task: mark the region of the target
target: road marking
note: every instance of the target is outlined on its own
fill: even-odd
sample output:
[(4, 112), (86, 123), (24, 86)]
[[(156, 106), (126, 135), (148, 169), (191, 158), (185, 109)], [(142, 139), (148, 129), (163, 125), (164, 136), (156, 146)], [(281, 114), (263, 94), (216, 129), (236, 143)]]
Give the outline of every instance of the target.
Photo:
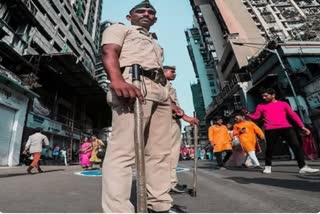
[(94, 177), (98, 177), (102, 176), (102, 171), (100, 170), (89, 170), (91, 171), (87, 170), (89, 171), (84, 171), (76, 172), (73, 174), (83, 176)]
[(191, 170), (189, 168), (177, 167), (176, 172), (178, 173), (187, 171)]
[[(102, 171), (100, 170), (89, 170), (85, 171), (82, 171), (73, 173), (76, 175), (82, 176), (93, 177), (101, 177), (102, 175)], [(187, 168), (178, 167), (176, 170), (177, 173), (186, 172), (184, 171), (188, 171), (191, 169)], [(133, 176), (135, 176), (135, 172), (133, 172)]]

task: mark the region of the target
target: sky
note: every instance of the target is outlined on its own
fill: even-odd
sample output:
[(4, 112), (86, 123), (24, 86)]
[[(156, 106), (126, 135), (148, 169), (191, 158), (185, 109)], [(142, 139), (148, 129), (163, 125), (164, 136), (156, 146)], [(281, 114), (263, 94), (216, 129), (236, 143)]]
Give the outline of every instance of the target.
[[(158, 20), (156, 24), (149, 30), (157, 34), (159, 43), (164, 49), (165, 65), (175, 65), (177, 68), (177, 75), (176, 80), (173, 81), (173, 85), (176, 89), (178, 98), (180, 105), (187, 115), (192, 116), (194, 109), (190, 84), (196, 82), (196, 80), (192, 64), (186, 47), (187, 43), (184, 31), (188, 28), (192, 28), (193, 18), (193, 13), (189, 1), (185, 0), (150, 0), (151, 4), (156, 8)], [(143, 0), (103, 0), (103, 4), (102, 21), (108, 20), (114, 22), (121, 22), (127, 25), (131, 24), (126, 20), (126, 16), (132, 7)], [(187, 125), (185, 122), (183, 126)]]

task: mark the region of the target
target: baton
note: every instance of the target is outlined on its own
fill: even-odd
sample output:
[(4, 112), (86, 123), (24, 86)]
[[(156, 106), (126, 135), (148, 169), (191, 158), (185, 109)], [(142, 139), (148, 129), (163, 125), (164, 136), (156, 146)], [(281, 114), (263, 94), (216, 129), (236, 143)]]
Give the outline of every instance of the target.
[[(193, 130), (194, 148), (194, 159), (193, 176), (193, 187), (190, 194), (192, 197), (196, 197), (197, 193), (197, 169), (198, 155), (197, 150), (198, 152), (198, 126), (196, 124), (193, 126)], [(196, 118), (196, 112), (194, 112), (194, 118)]]
[[(146, 189), (145, 164), (144, 145), (145, 145), (144, 141), (143, 126), (143, 112), (142, 107), (137, 97), (134, 104), (134, 121), (135, 125), (134, 132), (134, 142), (135, 152), (136, 172), (136, 176), (137, 198), (137, 213), (147, 213)], [(132, 65), (132, 82), (134, 86), (136, 86), (140, 91), (141, 87), (141, 66), (136, 64)]]

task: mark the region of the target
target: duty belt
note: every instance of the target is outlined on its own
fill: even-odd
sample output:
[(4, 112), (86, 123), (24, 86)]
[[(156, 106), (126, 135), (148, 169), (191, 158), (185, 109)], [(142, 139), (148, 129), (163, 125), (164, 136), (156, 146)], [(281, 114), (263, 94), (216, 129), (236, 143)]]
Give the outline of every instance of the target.
[[(162, 69), (151, 70), (147, 70), (141, 69), (142, 72), (141, 75), (146, 77), (153, 81), (154, 82), (158, 84), (161, 84), (162, 86), (166, 86), (167, 82), (167, 80), (164, 74)], [(125, 68), (124, 66), (122, 69), (121, 67), (121, 71), (123, 72)]]

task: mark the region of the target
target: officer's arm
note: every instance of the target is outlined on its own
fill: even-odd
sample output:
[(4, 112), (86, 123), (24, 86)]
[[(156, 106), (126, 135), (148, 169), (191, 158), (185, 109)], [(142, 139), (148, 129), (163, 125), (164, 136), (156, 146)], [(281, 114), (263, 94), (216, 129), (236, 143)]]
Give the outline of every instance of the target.
[(119, 61), (118, 59), (121, 51), (121, 46), (116, 44), (107, 44), (102, 46), (102, 59), (105, 70), (106, 70), (111, 82), (111, 87), (115, 92), (118, 97), (122, 97), (132, 99), (132, 100), (137, 97), (138, 97), (139, 101), (142, 102), (143, 98), (142, 94), (138, 88), (133, 85), (128, 83), (123, 79), (122, 74), (120, 70), (120, 66)]
[(121, 73), (120, 68), (119, 60), (118, 60), (121, 50), (121, 46), (120, 46), (116, 44), (107, 44), (102, 47), (102, 59), (104, 67), (111, 81), (111, 82), (116, 81), (124, 81), (124, 80)]

